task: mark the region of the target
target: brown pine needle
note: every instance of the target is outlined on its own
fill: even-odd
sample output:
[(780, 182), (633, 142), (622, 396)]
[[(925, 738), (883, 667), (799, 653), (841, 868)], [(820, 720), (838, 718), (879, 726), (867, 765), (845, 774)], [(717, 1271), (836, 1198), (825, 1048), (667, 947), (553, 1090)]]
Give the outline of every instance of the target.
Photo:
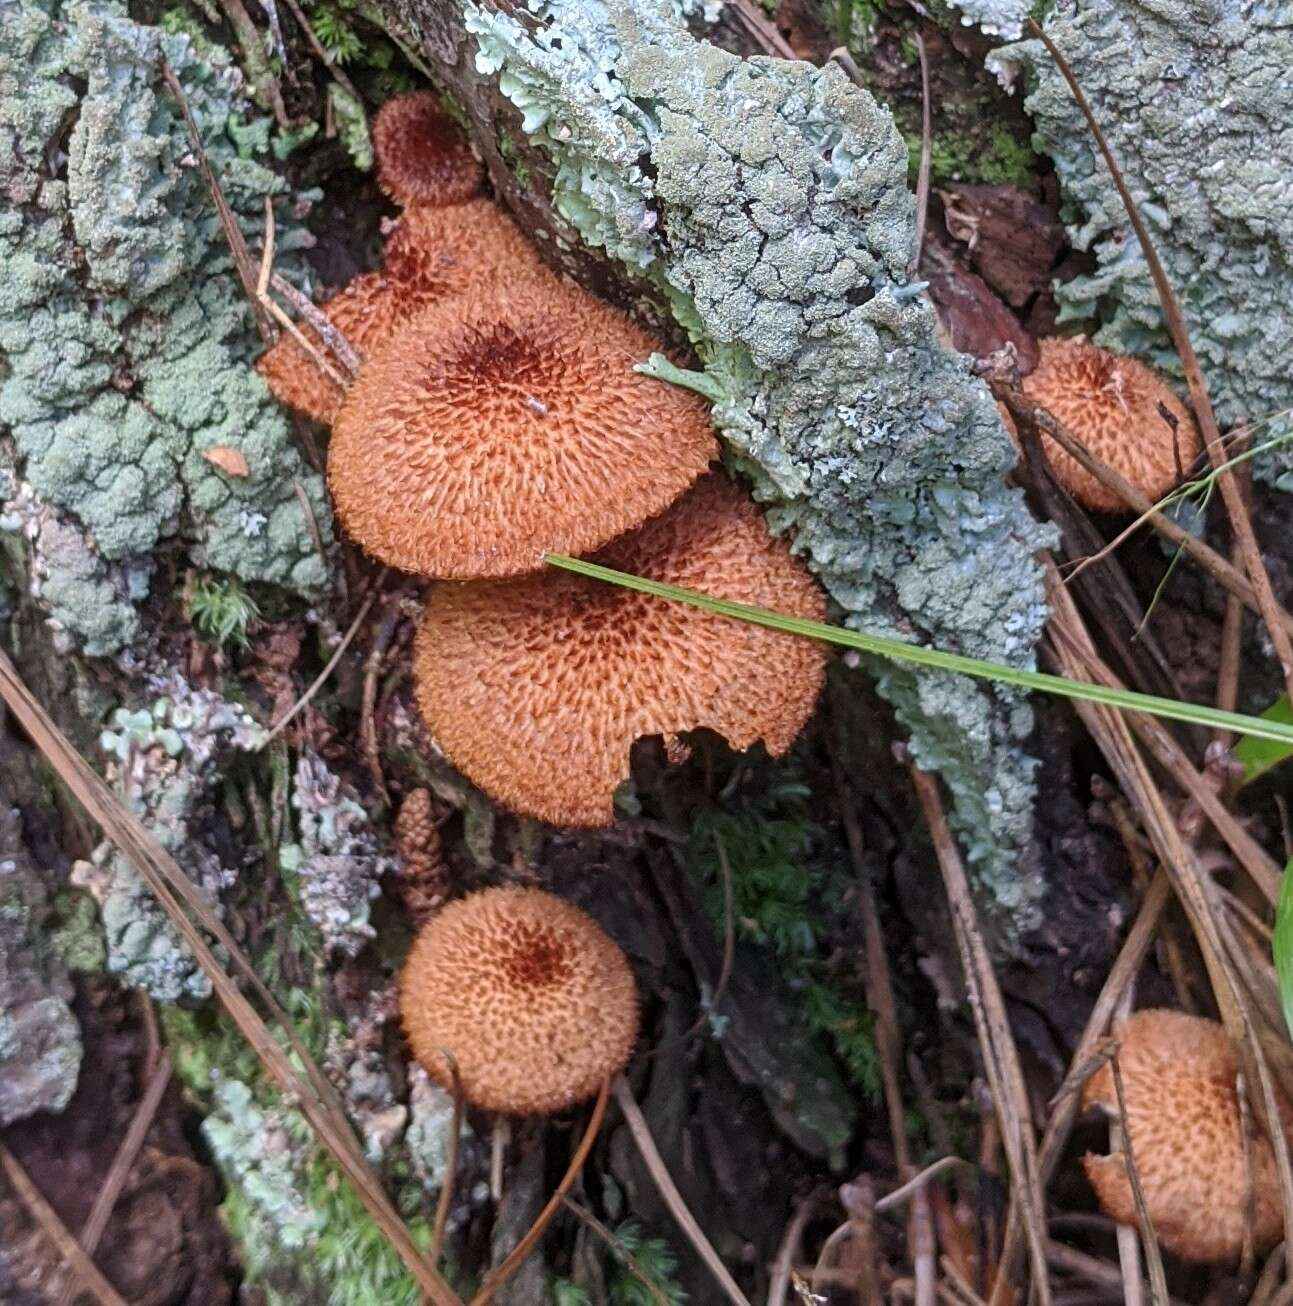
[(616, 1076), (613, 1091), (643, 1162), (672, 1215), (733, 1306), (751, 1306), (690, 1211), (669, 1172), (651, 1134), (646, 1120), (623, 1074)]
[(472, 1299), (469, 1306), (487, 1306), (494, 1296), (516, 1272), (552, 1222), (579, 1175), (596, 1140), (604, 1118), (610, 1094), (610, 1080), (604, 1080), (582, 1138), (561, 1181), (531, 1227), (498, 1267), (488, 1275), (482, 1287)]
[[(1039, 1165), (1026, 1085), (1000, 990), (978, 923), (966, 872), (948, 823), (936, 782), (904, 756), (927, 823), (944, 881), (966, 985), (1002, 1139), (1009, 1161), (1012, 1198), (1006, 1234), (1022, 1225), (1032, 1263), (1032, 1293), (1041, 1306), (1050, 1306), (1051, 1292), (1045, 1253), (1046, 1225)], [(1000, 1306), (1013, 1295), (1008, 1264), (1003, 1257), (991, 1294), (991, 1306)]]

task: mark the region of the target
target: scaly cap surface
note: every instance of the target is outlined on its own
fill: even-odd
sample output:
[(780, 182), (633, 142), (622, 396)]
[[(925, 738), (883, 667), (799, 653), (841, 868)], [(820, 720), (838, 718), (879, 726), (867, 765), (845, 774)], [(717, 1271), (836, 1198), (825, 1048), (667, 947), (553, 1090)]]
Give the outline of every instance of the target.
[(420, 206), (439, 207), (461, 204), (479, 194), (483, 181), (483, 168), (460, 129), (443, 111), (435, 95), (427, 91), (416, 91), (392, 97), (382, 105), (372, 120), (371, 131), (379, 187), (395, 202), (404, 207)]
[[(1021, 382), (1025, 396), (1048, 409), (1092, 454), (1118, 472), (1154, 502), (1186, 477), (1202, 445), (1192, 414), (1156, 372), (1138, 360), (1111, 353), (1080, 337), (1042, 339), (1038, 366)], [(1046, 454), (1059, 480), (1082, 505), (1100, 512), (1128, 511), (1124, 503), (1043, 432)], [(1169, 413), (1175, 424), (1163, 416), (1160, 405)]]
[(339, 516), (351, 536), (383, 563), (423, 575), (459, 579), (516, 575), (537, 569), (545, 551), (586, 554), (663, 509), (699, 477), (718, 452), (706, 405), (698, 396), (633, 371), (658, 346), (653, 338), (622, 315), (581, 290), (544, 276), (489, 294), (459, 297), (421, 315), (370, 356), (337, 415), (327, 468)]
[(447, 1087), (453, 1079), (443, 1052), (447, 1049), (457, 1062), (464, 1098), (479, 1108), (518, 1115), (548, 1114), (564, 1110), (597, 1093), (603, 1079), (618, 1072), (627, 1061), (638, 1033), (638, 1001), (632, 972), (621, 950), (587, 914), (552, 894), (529, 888), (492, 888), (448, 905), (417, 935), (400, 980), (401, 1017), (412, 1051), (429, 1073)]
[[(324, 316), (343, 333), (360, 358), (425, 309), (468, 292), (482, 294), (526, 280), (550, 276), (534, 248), (505, 214), (487, 199), (477, 199), (449, 208), (415, 208), (404, 213), (390, 236), (381, 269), (361, 275), (319, 307)], [(316, 420), (331, 425), (346, 394), (286, 332), (257, 362), (257, 369), (280, 401)], [(301, 332), (332, 362), (314, 329), (302, 321)]]
[[(1144, 1010), (1116, 1027), (1130, 1141), (1154, 1230), (1163, 1246), (1185, 1259), (1200, 1262), (1231, 1261), (1239, 1257), (1248, 1218), (1241, 1114), (1236, 1089), (1238, 1065), (1233, 1044), (1222, 1026), (1213, 1021), (1171, 1010)], [(1250, 1141), (1253, 1187), (1252, 1236), (1259, 1251), (1274, 1244), (1282, 1234), (1281, 1202), (1273, 1152), (1268, 1140), (1258, 1129)], [(1123, 1155), (1099, 1156), (1087, 1153), (1083, 1166), (1105, 1212), (1118, 1223), (1134, 1226), (1138, 1220)], [(1119, 1112), (1112, 1070), (1106, 1063), (1087, 1081), (1082, 1093), (1082, 1108), (1097, 1106), (1115, 1118)]]
[[(511, 581), (435, 587), (428, 601), (415, 648), (415, 681), (419, 705), (430, 730), (455, 765), (484, 790), (515, 810), (558, 825), (594, 827), (613, 823), (613, 791), (629, 774), (629, 753), (635, 739), (708, 727), (742, 750), (762, 739), (772, 755), (784, 754), (812, 712), (824, 678), (825, 651), (818, 643), (563, 572), (548, 572)], [(597, 562), (632, 573), (801, 617), (822, 619), (825, 603), (818, 585), (782, 540), (774, 539), (743, 488), (712, 473), (660, 517), (598, 554)]]

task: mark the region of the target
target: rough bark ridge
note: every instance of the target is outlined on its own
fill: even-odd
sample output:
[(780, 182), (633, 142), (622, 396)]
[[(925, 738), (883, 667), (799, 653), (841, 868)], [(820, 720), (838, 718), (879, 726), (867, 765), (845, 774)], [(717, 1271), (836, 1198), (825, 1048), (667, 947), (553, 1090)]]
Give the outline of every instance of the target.
[[(932, 309), (907, 274), (914, 249), (914, 202), (906, 184), (906, 150), (889, 114), (835, 68), (732, 54), (690, 34), (685, 14), (653, 0), (553, 0), (513, 14), (486, 10), (467, 0), (384, 0), (383, 10), (415, 37), (467, 115), (501, 195), (565, 268), (588, 279), (588, 248), (602, 252), (595, 279), (666, 312), (687, 332), (705, 371), (685, 374), (656, 359), (657, 373), (706, 393), (735, 464), (750, 475), (776, 529), (788, 530), (856, 627), (1020, 665), (1029, 663), (1045, 612), (1031, 551), (1046, 538), (1002, 479), (1013, 455), (985, 389), (969, 375), (967, 362), (937, 345)], [(956, 679), (876, 665), (880, 686), (909, 730), (921, 762), (938, 768), (954, 794), (959, 825), (983, 884), (1017, 929), (1033, 923), (1040, 882), (1018, 866), (1031, 832), (1032, 764), (1022, 748), (1032, 717), (1022, 700)]]

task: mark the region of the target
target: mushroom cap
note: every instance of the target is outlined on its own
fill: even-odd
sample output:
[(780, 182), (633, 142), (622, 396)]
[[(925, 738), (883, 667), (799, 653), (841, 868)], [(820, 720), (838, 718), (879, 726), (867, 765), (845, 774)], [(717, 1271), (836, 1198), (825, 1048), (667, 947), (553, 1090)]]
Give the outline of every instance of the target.
[[(524, 280), (551, 277), (535, 249), (511, 220), (489, 200), (478, 199), (450, 208), (415, 208), (404, 213), (390, 236), (381, 269), (361, 275), (319, 307), (324, 316), (343, 333), (360, 358), (417, 315), (435, 305), (466, 293), (487, 294)], [(286, 332), (255, 364), (275, 395), (282, 402), (325, 424), (331, 424), (346, 394)], [(304, 336), (318, 347), (319, 335), (304, 321), (299, 325)]]
[(382, 105), (370, 123), (379, 187), (396, 203), (407, 208), (417, 205), (440, 207), (461, 204), (478, 194), (483, 184), (483, 168), (462, 131), (442, 109), (436, 96), (427, 90), (396, 95)]
[[(1223, 1027), (1214, 1021), (1171, 1010), (1144, 1010), (1136, 1013), (1116, 1027), (1130, 1141), (1152, 1223), (1161, 1245), (1187, 1260), (1198, 1262), (1232, 1261), (1239, 1257), (1248, 1220), (1241, 1111), (1235, 1084), (1239, 1067), (1232, 1042)], [(1250, 1140), (1254, 1194), (1252, 1236), (1258, 1250), (1272, 1246), (1282, 1235), (1281, 1202), (1273, 1149), (1258, 1126)], [(1104, 1211), (1119, 1224), (1136, 1225), (1134, 1200), (1122, 1152), (1106, 1156), (1086, 1154), (1083, 1165)], [(1111, 1065), (1105, 1064), (1086, 1081), (1081, 1098), (1083, 1109), (1098, 1106), (1115, 1119), (1119, 1111)]]
[[(614, 790), (630, 773), (630, 748), (639, 737), (661, 735), (672, 745), (676, 733), (707, 726), (742, 750), (762, 739), (773, 756), (785, 752), (811, 714), (824, 679), (826, 653), (820, 643), (556, 570), (509, 581), (436, 586), (428, 600), (416, 642), (414, 665), (417, 699), (427, 726), (454, 764), (481, 788), (514, 810), (558, 825), (592, 827), (612, 824)], [(598, 554), (596, 561), (631, 573), (805, 618), (824, 617), (824, 594), (784, 541), (773, 538), (745, 491), (720, 474), (711, 474), (663, 514)]]
[(492, 888), (447, 905), (418, 934), (403, 969), (400, 984), (400, 1016), (411, 1047), (419, 1062), (444, 1086), (452, 1086), (452, 1075), (443, 1052), (446, 1048), (456, 1059), (465, 1100), (480, 1108), (519, 1116), (556, 1113), (589, 1098), (628, 1061), (638, 1031), (638, 1000), (632, 972), (622, 951), (586, 913), (552, 894), (529, 888)]
[[(1157, 500), (1180, 482), (1203, 447), (1193, 416), (1163, 379), (1141, 361), (1114, 354), (1079, 337), (1042, 339), (1038, 365), (1021, 383), (1026, 397), (1048, 409), (1091, 453), (1119, 473), (1151, 500)], [(1126, 512), (1123, 502), (1043, 432), (1047, 456), (1058, 480), (1083, 505), (1097, 512)], [(1160, 412), (1160, 405), (1173, 417), (1176, 429)]]
[(327, 467), (339, 516), (350, 535), (381, 562), (412, 572), (454, 580), (515, 575), (538, 569), (545, 551), (586, 554), (663, 509), (701, 475), (718, 452), (705, 402), (698, 396), (632, 370), (658, 342), (619, 313), (577, 288), (546, 278), (520, 282), (505, 293), (458, 298), (425, 313), (369, 355), (337, 416)]

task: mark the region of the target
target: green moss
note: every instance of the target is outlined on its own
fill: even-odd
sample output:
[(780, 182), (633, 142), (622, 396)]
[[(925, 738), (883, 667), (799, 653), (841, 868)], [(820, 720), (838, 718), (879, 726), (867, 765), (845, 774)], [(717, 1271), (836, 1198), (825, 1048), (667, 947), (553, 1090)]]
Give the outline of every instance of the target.
[(194, 579), (184, 595), (189, 618), (200, 637), (220, 648), (229, 643), (244, 649), (249, 646), (248, 631), (261, 615), (255, 599), (233, 578), (204, 576)]
[(873, 1102), (879, 1099), (879, 1072), (872, 1020), (860, 993), (849, 993), (829, 967), (830, 904), (840, 901), (846, 889), (825, 850), (829, 842), (824, 831), (807, 817), (807, 791), (794, 783), (781, 786), (756, 806), (739, 812), (712, 810), (702, 815), (691, 832), (690, 863), (705, 884), (705, 906), (718, 931), (724, 924), (724, 891), (716, 841), (721, 841), (732, 871), (733, 911), (739, 937), (766, 946), (777, 954), (780, 971), (798, 998), (805, 1022), (813, 1031), (828, 1040), (854, 1086)]
[[(985, 130), (981, 127), (939, 132), (931, 136), (931, 182), (935, 185), (951, 182), (1031, 186), (1037, 174), (1039, 160), (1029, 144), (1019, 139), (1007, 125), (996, 123)], [(911, 175), (915, 176), (919, 166), (921, 139), (918, 130), (914, 135), (904, 132), (909, 152)]]
[(516, 178), (517, 184), (524, 190), (530, 186), (530, 170), (523, 154), (511, 134), (505, 131), (500, 131), (497, 138), (498, 149), (511, 174)]

